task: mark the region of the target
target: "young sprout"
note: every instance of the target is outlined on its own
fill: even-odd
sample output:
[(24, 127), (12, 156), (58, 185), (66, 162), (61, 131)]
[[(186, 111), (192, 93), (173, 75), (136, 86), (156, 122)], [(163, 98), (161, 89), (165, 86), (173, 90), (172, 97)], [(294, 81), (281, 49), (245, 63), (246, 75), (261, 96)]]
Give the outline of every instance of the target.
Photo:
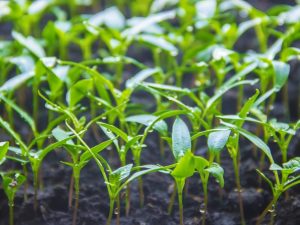
[[(280, 196), (285, 192), (293, 187), (300, 184), (300, 175), (296, 173), (296, 172), (300, 170), (300, 157), (296, 157), (284, 163), (280, 166), (277, 164), (273, 162), (269, 168), (273, 173), (275, 177), (276, 178), (274, 182), (273, 182), (262, 172), (258, 170), (257, 171), (262, 178), (268, 183), (272, 191), (273, 198), (272, 199), (260, 216), (258, 217), (256, 225), (260, 225), (265, 217), (269, 212), (271, 212), (271, 216), (270, 223), (272, 225), (274, 224), (274, 220), (276, 208), (276, 205)], [(278, 172), (281, 176), (281, 179), (279, 179)]]
[(10, 172), (6, 173), (1, 173), (2, 179), (2, 184), (5, 194), (6, 195), (8, 199), (9, 213), (9, 225), (14, 225), (14, 201), (16, 192), (18, 191), (24, 182), (25, 182), (26, 178), (25, 176), (18, 172)]
[(268, 130), (270, 134), (274, 139), (277, 143), (280, 149), (282, 156), (282, 163), (283, 163), (287, 162), (288, 152), (288, 148), (291, 141), (296, 132), (300, 127), (300, 120), (296, 123), (292, 125), (290, 125), (286, 123), (281, 122), (277, 122), (277, 120), (273, 119), (271, 119), (268, 123)]
[[(179, 209), (180, 217), (180, 225), (184, 224), (183, 219), (183, 209), (182, 196), (185, 183), (186, 179), (194, 174), (195, 170), (199, 173), (204, 193), (204, 206), (202, 217), (202, 224), (204, 225), (206, 223), (206, 219), (208, 199), (208, 180), (210, 175), (214, 176), (219, 183), (222, 188), (224, 186), (224, 182), (223, 175), (224, 171), (222, 167), (217, 163), (213, 162), (216, 155), (223, 149), (227, 142), (230, 134), (230, 129), (222, 129), (210, 130), (203, 132), (198, 133), (191, 138), (189, 131), (185, 123), (181, 119), (177, 118), (173, 124), (172, 133), (172, 148), (173, 154), (177, 162), (176, 166), (171, 174), (175, 180), (178, 194)], [(200, 156), (195, 156), (191, 151), (191, 141), (202, 135), (208, 134), (210, 132), (208, 139), (209, 156), (209, 160), (206, 159)]]
[(194, 172), (194, 168), (188, 165), (193, 164), (192, 160), (191, 145), (191, 139), (190, 134), (188, 128), (184, 122), (180, 118), (176, 118), (176, 119), (173, 125), (172, 132), (172, 151), (175, 158), (178, 163), (172, 173), (170, 174), (174, 177), (178, 194), (179, 211), (180, 217), (180, 225), (184, 225), (183, 216), (183, 209), (182, 196), (186, 178), (192, 176)]

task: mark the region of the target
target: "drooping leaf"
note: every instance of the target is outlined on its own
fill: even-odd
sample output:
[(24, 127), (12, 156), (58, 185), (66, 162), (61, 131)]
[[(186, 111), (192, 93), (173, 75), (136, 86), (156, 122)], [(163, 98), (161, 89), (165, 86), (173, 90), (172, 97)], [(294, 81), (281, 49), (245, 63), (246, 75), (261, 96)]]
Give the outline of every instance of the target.
[(180, 118), (176, 118), (176, 119), (173, 125), (172, 132), (172, 148), (173, 154), (175, 158), (177, 161), (182, 157), (190, 150), (191, 150), (191, 139), (188, 127), (187, 126)]
[(216, 163), (212, 163), (209, 167), (205, 169), (208, 172), (213, 176), (214, 176), (216, 180), (223, 189), (224, 186), (224, 177), (223, 179), (224, 172), (223, 168), (218, 164)]

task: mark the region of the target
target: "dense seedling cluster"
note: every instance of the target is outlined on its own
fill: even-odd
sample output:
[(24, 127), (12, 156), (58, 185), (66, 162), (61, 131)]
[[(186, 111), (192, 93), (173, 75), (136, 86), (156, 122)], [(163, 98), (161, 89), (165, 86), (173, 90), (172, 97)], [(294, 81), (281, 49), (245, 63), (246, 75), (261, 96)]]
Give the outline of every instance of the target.
[[(236, 186), (239, 218), (236, 224), (275, 224), (277, 203), (285, 193), (285, 201), (297, 196), (291, 189), (300, 183), (300, 159), (296, 149), (299, 141), (300, 92), (299, 83), (292, 83), (296, 88), (290, 97), (289, 82), (296, 81), (294, 73), (299, 77), (300, 5), (277, 5), (262, 12), (244, 0), (181, 0), (105, 1), (89, 1), (23, 0), (23, 1), (0, 1), (0, 158), (1, 190), (7, 198), (7, 204), (0, 209), (9, 213), (0, 221), (6, 224), (14, 225), (14, 206), (33, 201), (32, 208), (38, 216), (41, 209), (39, 195), (44, 189), (43, 175), (49, 172), (42, 169), (52, 154), (58, 158), (56, 164), (62, 164), (69, 169), (69, 209), (72, 214), (72, 225), (79, 224), (81, 173), (91, 163), (97, 166), (102, 184), (109, 200), (109, 208), (95, 209), (107, 216), (106, 225), (119, 224), (121, 217), (130, 216), (132, 209), (132, 190), (137, 190), (141, 209), (147, 202), (144, 175), (152, 176), (158, 173), (172, 179), (169, 206), (164, 210), (181, 225), (185, 224), (184, 209), (184, 200), (190, 193), (191, 186), (198, 184), (200, 203), (194, 203), (199, 212), (197, 216), (202, 225), (211, 224), (209, 216), (215, 207), (210, 207), (209, 191), (217, 185), (209, 178), (214, 178), (218, 184), (220, 201), (226, 201), (227, 196), (222, 194), (222, 188), (227, 186), (223, 175), (230, 171)], [(246, 218), (243, 197), (243, 178), (240, 167), (248, 147), (254, 160), (254, 167), (257, 191), (268, 193), (270, 203), (264, 203), (266, 208), (253, 218)], [(159, 160), (150, 164), (143, 158), (144, 153), (149, 151)], [(23, 199), (15, 203), (16, 194), (23, 194)], [(224, 160), (232, 160), (232, 166), (224, 165)], [(173, 212), (178, 203), (179, 217)]]

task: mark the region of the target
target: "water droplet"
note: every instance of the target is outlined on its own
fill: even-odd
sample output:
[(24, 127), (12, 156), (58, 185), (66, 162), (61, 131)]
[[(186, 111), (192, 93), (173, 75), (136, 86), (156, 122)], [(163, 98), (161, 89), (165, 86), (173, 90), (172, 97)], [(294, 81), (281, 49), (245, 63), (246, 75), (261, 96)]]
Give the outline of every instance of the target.
[(111, 130), (107, 128), (107, 130), (106, 128), (107, 133), (112, 133), (112, 131)]
[(119, 212), (118, 208), (115, 208), (114, 210), (114, 214), (117, 215), (119, 214)]

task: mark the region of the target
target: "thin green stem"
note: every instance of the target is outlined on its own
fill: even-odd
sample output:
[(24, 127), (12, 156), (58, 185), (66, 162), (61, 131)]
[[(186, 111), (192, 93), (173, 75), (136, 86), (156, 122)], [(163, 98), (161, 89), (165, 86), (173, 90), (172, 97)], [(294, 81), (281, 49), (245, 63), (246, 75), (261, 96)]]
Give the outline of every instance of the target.
[(9, 201), (9, 205), (8, 203), (9, 207), (9, 225), (14, 225), (14, 202), (13, 201)]
[(246, 224), (245, 221), (244, 211), (242, 195), (242, 190), (240, 182), (239, 168), (239, 164), (238, 159), (239, 159), (238, 154), (237, 156), (233, 158), (234, 171), (236, 183), (238, 193), (239, 205), (241, 220), (241, 224), (244, 225)]
[(75, 196), (75, 205), (73, 211), (72, 221), (72, 225), (76, 225), (77, 217), (78, 214), (79, 200), (80, 187), (79, 182), (80, 178), (79, 177), (79, 172), (77, 171), (75, 172), (74, 173), (74, 180)]
[(179, 179), (176, 179), (178, 196), (179, 210), (179, 215), (180, 225), (184, 225), (183, 218), (183, 200), (182, 200), (184, 184), (185, 184), (185, 179), (183, 178)]
[(114, 210), (114, 204), (115, 200), (111, 198), (110, 197), (110, 202), (109, 213), (106, 223), (106, 225), (110, 225), (111, 223), (112, 218)]
[(210, 176), (206, 176), (207, 178), (206, 177), (204, 182), (203, 180), (202, 182), (204, 197), (204, 208), (202, 214), (203, 214), (202, 221), (202, 225), (205, 225), (206, 223), (206, 218), (208, 206), (208, 190), (207, 185), (208, 177)]
[(37, 199), (38, 193), (38, 170), (34, 170), (33, 172), (34, 178), (33, 177), (34, 189), (34, 210), (36, 213), (38, 205)]
[(261, 224), (263, 220), (269, 211), (270, 212), (275, 211), (275, 206), (277, 202), (279, 197), (280, 197), (280, 193), (276, 193), (278, 194), (275, 194), (272, 200), (267, 206), (262, 213), (258, 218), (256, 224), (257, 225), (261, 225)]

